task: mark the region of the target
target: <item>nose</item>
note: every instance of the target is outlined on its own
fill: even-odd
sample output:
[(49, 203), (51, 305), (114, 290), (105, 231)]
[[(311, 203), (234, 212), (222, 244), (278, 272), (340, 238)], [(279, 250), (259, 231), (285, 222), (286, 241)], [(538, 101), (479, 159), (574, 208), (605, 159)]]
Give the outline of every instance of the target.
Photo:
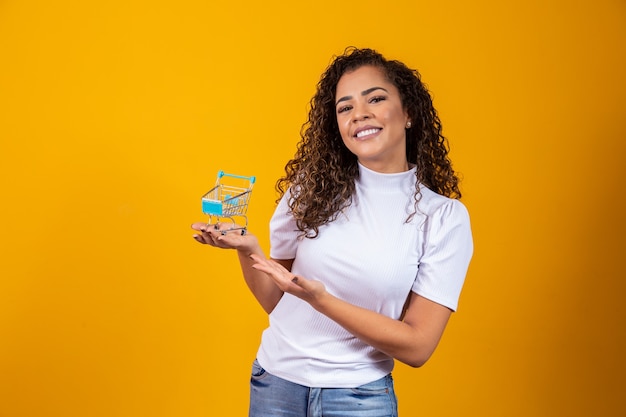
[(353, 122), (356, 122), (365, 120), (369, 119), (373, 116), (367, 107), (368, 106), (362, 105), (355, 105), (355, 107), (353, 113)]

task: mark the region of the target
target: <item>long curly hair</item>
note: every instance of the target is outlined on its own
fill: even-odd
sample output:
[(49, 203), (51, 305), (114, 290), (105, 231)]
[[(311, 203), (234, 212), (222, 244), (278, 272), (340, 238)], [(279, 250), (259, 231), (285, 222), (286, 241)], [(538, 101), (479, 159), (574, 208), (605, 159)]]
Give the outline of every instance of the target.
[(459, 181), (448, 156), (449, 148), (446, 138), (442, 134), (442, 126), (428, 90), (422, 82), (419, 72), (396, 60), (388, 60), (375, 50), (348, 47), (341, 56), (336, 56), (322, 75), (310, 104), (308, 119), (302, 126), (295, 156), (285, 165), (285, 175), (275, 183), (280, 200), (291, 186), (292, 192), (288, 205), (298, 227), (305, 237), (313, 238), (318, 235), (319, 227), (335, 220), (340, 212), (352, 203), (352, 197), (355, 190), (355, 181), (359, 172), (357, 158), (343, 143), (338, 127), (335, 104), (337, 84), (342, 76), (363, 66), (373, 66), (381, 69), (388, 79), (399, 91), (403, 107), (412, 123), (411, 127), (406, 130), (406, 148), (407, 162), (416, 166), (417, 183), (414, 198), (415, 212), (406, 219), (407, 223), (414, 215), (421, 197), (420, 183), (439, 194), (452, 198), (460, 198)]

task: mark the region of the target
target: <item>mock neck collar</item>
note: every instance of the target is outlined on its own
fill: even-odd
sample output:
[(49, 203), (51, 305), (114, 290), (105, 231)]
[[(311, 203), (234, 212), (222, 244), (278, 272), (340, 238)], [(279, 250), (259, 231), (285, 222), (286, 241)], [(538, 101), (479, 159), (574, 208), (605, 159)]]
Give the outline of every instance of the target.
[(396, 173), (382, 173), (369, 169), (358, 162), (359, 174), (357, 184), (366, 189), (373, 189), (379, 191), (395, 192), (399, 189), (406, 188), (410, 189), (415, 188), (416, 174), (416, 168), (414, 165), (410, 165), (409, 170)]

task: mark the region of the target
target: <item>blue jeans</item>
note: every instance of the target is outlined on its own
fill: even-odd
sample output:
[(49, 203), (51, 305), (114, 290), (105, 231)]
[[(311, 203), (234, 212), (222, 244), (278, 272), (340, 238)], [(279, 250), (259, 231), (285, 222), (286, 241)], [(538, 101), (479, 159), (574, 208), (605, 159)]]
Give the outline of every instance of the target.
[(255, 359), (252, 367), (249, 417), (397, 417), (397, 401), (393, 386), (393, 380), (390, 374), (376, 381), (354, 388), (312, 388), (290, 382), (270, 374), (263, 369)]

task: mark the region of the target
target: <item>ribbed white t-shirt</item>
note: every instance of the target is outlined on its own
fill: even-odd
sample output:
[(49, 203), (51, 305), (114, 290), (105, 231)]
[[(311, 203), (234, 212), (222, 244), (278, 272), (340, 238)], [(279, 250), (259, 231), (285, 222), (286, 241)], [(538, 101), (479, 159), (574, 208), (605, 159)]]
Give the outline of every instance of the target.
[[(417, 215), (407, 224), (406, 219), (414, 211), (415, 169), (400, 173), (382, 174), (359, 165), (359, 176), (352, 204), (334, 221), (321, 227), (316, 239), (302, 238), (286, 205), (290, 194), (286, 192), (270, 223), (270, 256), (275, 259), (294, 259), (292, 272), (297, 275), (322, 282), (330, 294), (353, 304), (398, 319), (410, 290), (455, 311), (473, 250), (473, 245), (468, 213), (461, 202), (437, 194), (422, 186)], [(376, 380), (391, 372), (394, 362), (392, 358), (359, 340), (336, 323), (314, 309), (308, 303), (285, 293), (269, 317), (270, 325), (263, 333), (257, 356), (260, 365), (272, 374), (295, 383), (311, 387), (351, 388)]]

